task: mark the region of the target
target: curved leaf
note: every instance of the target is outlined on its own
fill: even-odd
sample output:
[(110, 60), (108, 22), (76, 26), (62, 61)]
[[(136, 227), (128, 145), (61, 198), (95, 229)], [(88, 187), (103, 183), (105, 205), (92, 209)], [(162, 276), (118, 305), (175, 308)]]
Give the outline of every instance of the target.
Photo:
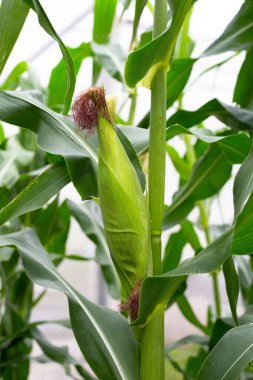
[(233, 19), (226, 28), (219, 38), (206, 49), (203, 55), (210, 55), (219, 54), (228, 51), (240, 51), (248, 49), (253, 45), (253, 0), (245, 0), (239, 11)]
[(39, 176), (29, 183), (13, 200), (0, 211), (0, 225), (13, 218), (17, 217), (26, 213), (37, 209), (41, 207), (70, 182), (70, 180), (66, 166), (65, 162), (61, 160), (53, 164), (45, 171)]
[(39, 22), (42, 27), (58, 44), (62, 53), (63, 57), (66, 67), (68, 78), (67, 88), (65, 98), (64, 113), (67, 114), (69, 110), (71, 103), (75, 87), (76, 78), (75, 71), (75, 67), (71, 56), (68, 50), (59, 36), (56, 32), (51, 23), (39, 1), (40, 0), (24, 0), (37, 14)]
[(25, 21), (29, 11), (29, 7), (22, 1), (18, 0), (2, 0), (0, 7), (0, 74), (2, 73), (3, 69), (20, 33)]
[(139, 376), (138, 371), (138, 362), (136, 342), (133, 334), (127, 320), (121, 314), (95, 304), (84, 297), (75, 290), (63, 278), (57, 271), (34, 232), (30, 228), (20, 232), (7, 235), (0, 236), (0, 246), (12, 245), (16, 246), (21, 256), (26, 271), (31, 280), (40, 285), (47, 288), (51, 288), (65, 293), (68, 298), (72, 328), (82, 352), (94, 372), (101, 380), (105, 380), (113, 378), (121, 380), (129, 379), (138, 380)]
[(150, 88), (152, 80), (158, 68), (162, 66), (168, 67), (175, 46), (176, 40), (186, 16), (194, 1), (195, 0), (184, 0), (186, 1), (174, 2), (173, 4), (172, 21), (170, 27), (162, 34), (147, 44), (145, 46), (130, 53), (127, 59), (125, 69), (125, 78), (126, 82), (129, 87), (135, 87), (140, 81), (145, 87)]
[(213, 349), (206, 359), (198, 375), (197, 380), (204, 380), (208, 379), (217, 380), (237, 380), (248, 363), (253, 357), (253, 324), (243, 325), (232, 329), (224, 335)]

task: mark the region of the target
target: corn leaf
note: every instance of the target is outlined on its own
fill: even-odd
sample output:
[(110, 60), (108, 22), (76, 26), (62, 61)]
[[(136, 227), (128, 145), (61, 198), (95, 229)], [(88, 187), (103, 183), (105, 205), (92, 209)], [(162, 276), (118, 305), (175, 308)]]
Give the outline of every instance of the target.
[(252, 64), (253, 60), (253, 48), (252, 48), (248, 50), (248, 51), (237, 78), (236, 85), (234, 90), (233, 101), (240, 105), (241, 107), (246, 108), (252, 109), (253, 107), (253, 90), (251, 84), (253, 80)]
[[(43, 287), (55, 289), (66, 294), (68, 298), (71, 323), (73, 330), (80, 348), (90, 366), (99, 379), (104, 380), (112, 378), (119, 380), (131, 379), (138, 380), (138, 361), (136, 341), (127, 320), (121, 314), (94, 304), (76, 291), (58, 272), (34, 232), (30, 228), (20, 232), (7, 235), (0, 236), (0, 246), (16, 246), (21, 256), (26, 271), (31, 280)], [(120, 335), (121, 339), (117, 339)]]
[(29, 7), (23, 2), (19, 0), (2, 0), (0, 7), (0, 76), (2, 72), (12, 50), (15, 44), (23, 26), (29, 11)]

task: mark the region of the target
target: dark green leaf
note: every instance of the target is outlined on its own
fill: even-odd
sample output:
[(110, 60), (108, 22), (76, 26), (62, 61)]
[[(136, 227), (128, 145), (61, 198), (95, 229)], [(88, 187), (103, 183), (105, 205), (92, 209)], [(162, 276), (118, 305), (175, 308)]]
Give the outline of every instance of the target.
[(168, 66), (175, 46), (176, 40), (186, 16), (194, 1), (195, 0), (186, 0), (183, 2), (177, 2), (173, 4), (172, 21), (168, 29), (162, 34), (143, 47), (129, 54), (125, 67), (125, 78), (126, 82), (129, 87), (135, 87), (140, 82), (146, 87), (150, 88), (152, 80), (158, 68), (162, 66)]
[(29, 11), (29, 7), (22, 1), (18, 0), (2, 0), (0, 7), (0, 75), (15, 44), (18, 37), (23, 26)]
[(178, 298), (177, 303), (177, 304), (182, 313), (188, 321), (196, 327), (200, 329), (204, 334), (208, 334), (209, 332), (208, 328), (201, 323), (195, 314), (190, 304), (187, 299), (184, 295), (182, 295)]
[(226, 285), (226, 289), (229, 302), (232, 315), (236, 324), (238, 324), (237, 309), (237, 304), (239, 292), (239, 281), (232, 256), (230, 255), (223, 265), (223, 272), (225, 280)]
[(229, 51), (240, 51), (249, 49), (253, 44), (253, 0), (245, 0), (239, 11), (226, 28), (219, 38), (207, 48), (203, 54), (206, 55), (211, 55), (218, 54)]
[(45, 172), (43, 172), (40, 176), (36, 178), (27, 186), (7, 205), (0, 211), (0, 225), (11, 219), (19, 216), (23, 214), (37, 209), (41, 207), (70, 182), (70, 179), (64, 161), (61, 160), (50, 166)]
[(217, 193), (230, 177), (231, 171), (231, 167), (224, 158), (224, 155), (218, 145), (211, 145), (207, 152), (197, 161), (193, 168), (191, 176), (185, 186), (182, 187), (175, 195), (171, 206), (166, 210), (164, 220), (164, 227), (168, 228), (176, 224), (186, 217), (193, 208), (197, 200), (208, 198)]
[(253, 48), (251, 48), (247, 53), (244, 61), (242, 65), (239, 73), (237, 78), (236, 85), (234, 91), (233, 101), (240, 105), (241, 107), (246, 108), (252, 109), (253, 107), (253, 90), (251, 84), (253, 81), (253, 72), (252, 68), (253, 58)]
[(36, 235), (32, 230), (26, 229), (21, 232), (0, 236), (0, 246), (15, 245), (21, 255), (25, 269), (31, 280), (42, 286), (52, 288), (65, 293), (68, 296), (72, 328), (79, 344), (80, 348), (89, 364), (93, 370), (101, 380), (106, 380), (113, 378), (121, 380), (128, 379), (136, 380), (139, 378), (138, 371), (138, 362), (136, 342), (127, 320), (120, 314), (109, 309), (98, 306), (82, 296), (68, 284), (58, 272), (50, 260), (49, 256), (44, 250)]
[(183, 249), (187, 241), (186, 237), (184, 235), (181, 230), (180, 231), (175, 233), (171, 234), (166, 244), (164, 257), (162, 263), (162, 273), (164, 273), (176, 268), (179, 265)]
[(68, 50), (59, 36), (56, 32), (40, 3), (39, 0), (24, 0), (37, 14), (39, 22), (42, 27), (58, 44), (62, 53), (63, 57), (66, 67), (68, 79), (67, 83), (67, 87), (65, 95), (64, 113), (68, 113), (71, 103), (75, 87), (76, 76), (75, 73), (75, 66), (72, 58)]
[(248, 363), (253, 357), (253, 347), (252, 343), (253, 339), (253, 324), (236, 327), (227, 332), (216, 345), (208, 356), (199, 372), (197, 379), (202, 380), (210, 379), (215, 380), (237, 380)]
[[(54, 68), (51, 73), (50, 79), (48, 87), (48, 96), (47, 103), (48, 107), (60, 113), (64, 108), (64, 100), (68, 85), (68, 77), (65, 65), (65, 61), (62, 59)], [(71, 55), (74, 63), (76, 75), (78, 74), (79, 70), (84, 59), (88, 57), (93, 56), (93, 53), (91, 49), (90, 43), (83, 43), (75, 48), (68, 48), (69, 52)]]
[(253, 130), (253, 112), (249, 110), (236, 107), (230, 106), (216, 99), (213, 99), (195, 111), (189, 111), (181, 110), (177, 112), (173, 115), (167, 120), (167, 127), (176, 124), (180, 124), (186, 128), (190, 128), (191, 127), (199, 124), (210, 116), (214, 116), (218, 119), (223, 123), (233, 129), (238, 130)]
[(96, 246), (96, 261), (100, 266), (105, 280), (108, 286), (108, 290), (113, 297), (118, 299), (120, 298), (119, 285), (119, 281), (113, 264), (111, 258), (110, 254), (105, 238), (103, 231), (96, 219), (96, 215), (98, 212), (98, 210), (95, 206), (94, 202), (86, 202), (79, 206), (68, 200), (68, 206), (71, 213), (77, 221), (85, 234), (91, 239)]

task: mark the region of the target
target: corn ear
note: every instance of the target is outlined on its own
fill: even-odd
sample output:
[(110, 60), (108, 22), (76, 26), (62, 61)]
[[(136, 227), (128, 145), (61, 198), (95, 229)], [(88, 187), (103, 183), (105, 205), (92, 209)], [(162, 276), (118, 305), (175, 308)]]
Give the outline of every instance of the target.
[(136, 173), (120, 141), (112, 124), (102, 117), (99, 117), (98, 127), (99, 143), (98, 182), (99, 189), (100, 203), (103, 219), (107, 242), (111, 252), (113, 260), (124, 288), (128, 295), (138, 282), (143, 279), (147, 271), (149, 247), (149, 229), (147, 207), (145, 199)]
[(146, 199), (142, 191), (140, 183), (134, 168), (129, 159), (118, 137), (110, 117), (106, 103), (103, 89), (99, 88), (93, 88), (80, 95), (73, 106), (73, 116), (76, 123), (81, 129), (85, 129), (90, 133), (96, 126), (98, 130), (99, 142), (98, 181), (100, 204), (106, 237), (113, 261), (121, 281), (123, 288), (125, 297), (128, 298), (133, 290), (138, 286), (147, 274), (149, 264), (150, 250), (149, 217)]

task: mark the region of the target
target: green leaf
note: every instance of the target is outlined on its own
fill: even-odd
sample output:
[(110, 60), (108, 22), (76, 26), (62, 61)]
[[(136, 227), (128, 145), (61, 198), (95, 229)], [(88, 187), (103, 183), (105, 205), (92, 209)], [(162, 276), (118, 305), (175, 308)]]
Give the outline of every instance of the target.
[(180, 175), (181, 178), (185, 180), (186, 180), (189, 178), (191, 171), (191, 167), (188, 162), (181, 157), (180, 156), (176, 149), (169, 145), (166, 145), (166, 151), (168, 154), (175, 168)]
[(64, 113), (67, 114), (70, 108), (71, 103), (75, 87), (76, 77), (75, 70), (75, 66), (72, 58), (68, 50), (59, 36), (56, 32), (51, 23), (39, 1), (40, 0), (24, 0), (37, 14), (39, 22), (42, 27), (57, 43), (62, 53), (63, 57), (66, 67), (68, 80), (67, 83), (67, 87), (65, 95)]
[(198, 60), (195, 59), (187, 58), (181, 59), (176, 59), (172, 61), (171, 67), (167, 75), (167, 108), (171, 107), (173, 104), (179, 97), (182, 93), (188, 81), (192, 71), (194, 63)]
[(229, 51), (240, 51), (249, 49), (253, 44), (253, 0), (245, 0), (239, 11), (226, 28), (219, 38), (206, 49), (203, 55), (211, 55), (218, 54)]
[(186, 128), (190, 128), (191, 127), (199, 124), (210, 116), (214, 116), (223, 123), (233, 129), (238, 130), (253, 130), (253, 112), (249, 110), (231, 106), (224, 103), (216, 99), (213, 99), (199, 108), (195, 111), (189, 111), (181, 110), (177, 112), (173, 115), (167, 120), (167, 126), (178, 124), (180, 124)]
[(100, 267), (110, 293), (113, 297), (118, 299), (120, 298), (119, 283), (118, 277), (111, 259), (110, 253), (107, 245), (103, 231), (96, 219), (96, 215), (98, 211), (98, 209), (93, 202), (86, 202), (79, 206), (70, 201), (67, 202), (67, 203), (71, 213), (77, 221), (83, 231), (86, 235), (96, 246), (96, 260)]
[(67, 295), (68, 299), (72, 328), (81, 350), (90, 366), (96, 374), (101, 380), (106, 380), (112, 378), (121, 380), (130, 379), (136, 380), (139, 378), (138, 371), (138, 362), (136, 342), (133, 334), (127, 320), (122, 315), (111, 310), (97, 305), (91, 302), (80, 294), (69, 285), (57, 271), (34, 232), (30, 228), (20, 232), (7, 235), (0, 236), (0, 246), (7, 246), (12, 245), (16, 246), (21, 256), (26, 271), (31, 280), (43, 287), (50, 288), (63, 292)]
[(158, 68), (163, 66), (168, 67), (175, 45), (179, 33), (186, 16), (194, 1), (195, 0), (186, 0), (183, 2), (173, 2), (172, 22), (168, 29), (162, 34), (143, 47), (136, 50), (128, 55), (125, 67), (125, 79), (128, 86), (132, 88), (136, 86), (139, 82), (146, 87), (150, 88), (152, 80)]
[(253, 107), (253, 90), (251, 84), (253, 80), (252, 64), (253, 60), (253, 48), (252, 48), (247, 51), (247, 53), (245, 59), (242, 65), (239, 73), (237, 78), (236, 85), (234, 90), (233, 101), (240, 105), (241, 107), (246, 108), (252, 109)]
[[(48, 96), (47, 103), (48, 107), (58, 112), (63, 111), (64, 107), (64, 100), (68, 85), (68, 77), (65, 65), (64, 59), (61, 59), (59, 63), (55, 66), (51, 73), (48, 88)], [(90, 43), (81, 43), (78, 47), (74, 48), (67, 48), (72, 57), (74, 63), (76, 75), (77, 75), (80, 69), (83, 60), (94, 55), (91, 48)]]
[(193, 168), (193, 170), (188, 182), (177, 192), (173, 198), (173, 201), (170, 207), (166, 210), (164, 218), (164, 227), (168, 228), (183, 220), (194, 207), (197, 200), (208, 198), (217, 193), (230, 177), (231, 173), (231, 165), (229, 165), (225, 159), (222, 151), (218, 145), (211, 145), (207, 151), (196, 163)]
[(251, 148), (247, 158), (241, 166), (236, 176), (234, 183), (233, 193), (234, 197), (234, 205), (235, 221), (242, 210), (245, 203), (247, 199), (253, 190), (253, 140), (252, 142)]
[(4, 67), (15, 44), (23, 26), (29, 11), (29, 7), (23, 2), (19, 0), (2, 0), (0, 7), (0, 76)]
[[(117, 3), (117, 0), (95, 0), (94, 7), (94, 12), (93, 35), (93, 40), (95, 43), (104, 45), (109, 43), (110, 37), (111, 32), (115, 15)], [(101, 69), (100, 65), (95, 61), (93, 63), (93, 74), (92, 83), (96, 83), (100, 73)]]
[(204, 380), (208, 379), (217, 380), (237, 380), (248, 363), (253, 357), (253, 347), (252, 343), (253, 339), (253, 324), (249, 324), (242, 326), (236, 327), (227, 332), (210, 353), (202, 366), (198, 375), (197, 380)]
[(253, 227), (253, 192), (247, 202), (243, 210), (240, 214), (236, 221), (235, 230), (232, 248), (232, 253), (236, 255), (244, 255), (249, 254), (249, 255), (253, 254), (253, 233), (252, 235)]
[(61, 160), (53, 164), (45, 171), (39, 176), (29, 183), (13, 200), (0, 211), (0, 225), (13, 218), (17, 217), (26, 213), (37, 209), (41, 207), (70, 182), (70, 180), (66, 166), (65, 162)]
[(196, 327), (200, 329), (204, 334), (208, 334), (209, 333), (209, 329), (201, 323), (195, 314), (190, 304), (187, 299), (184, 295), (182, 295), (178, 298), (177, 303), (177, 304), (180, 310), (187, 320), (188, 321)]
[(183, 249), (187, 241), (186, 237), (184, 235), (181, 230), (180, 231), (175, 233), (171, 234), (166, 244), (164, 257), (162, 263), (162, 273), (164, 273), (176, 268), (180, 262), (181, 257)]
[(18, 87), (20, 78), (20, 76), (28, 70), (28, 66), (26, 62), (20, 62), (15, 66), (4, 82), (0, 85), (0, 89), (3, 90), (14, 90)]
[(135, 40), (137, 33), (138, 28), (141, 17), (142, 14), (147, 2), (147, 0), (136, 0), (135, 3), (135, 12), (134, 16), (133, 27), (131, 43)]
[(227, 259), (231, 251), (231, 243), (233, 235), (233, 229), (231, 228), (199, 253), (198, 255), (190, 259), (186, 260), (177, 268), (161, 275), (160, 276), (148, 277), (144, 280), (140, 293), (140, 302), (138, 319), (132, 325), (143, 325), (146, 323), (147, 319), (152, 313), (158, 304), (166, 305), (175, 292), (189, 274), (211, 273), (220, 267)]
[(6, 92), (0, 91), (0, 119), (7, 122), (30, 130), (38, 134), (37, 144), (41, 149), (53, 154), (59, 154), (64, 156), (70, 176), (73, 182), (83, 199), (86, 199), (92, 195), (96, 197), (98, 193), (96, 180), (97, 154), (97, 142), (95, 138), (85, 138), (85, 136), (79, 133), (69, 118), (56, 113), (51, 110), (38, 101), (35, 97), (38, 92)]
[(237, 304), (239, 293), (239, 281), (237, 273), (235, 267), (233, 257), (230, 255), (223, 265), (223, 272), (225, 280), (226, 286), (226, 290), (229, 301), (231, 312), (235, 322), (238, 326), (237, 308)]

